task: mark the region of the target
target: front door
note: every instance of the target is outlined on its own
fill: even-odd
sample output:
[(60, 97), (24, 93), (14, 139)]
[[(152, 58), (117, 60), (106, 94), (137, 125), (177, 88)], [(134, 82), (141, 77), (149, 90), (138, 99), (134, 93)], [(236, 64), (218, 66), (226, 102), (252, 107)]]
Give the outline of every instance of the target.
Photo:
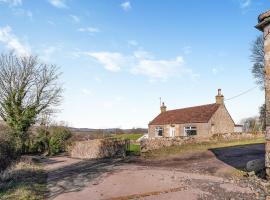
[(175, 127), (170, 127), (170, 137), (175, 137)]

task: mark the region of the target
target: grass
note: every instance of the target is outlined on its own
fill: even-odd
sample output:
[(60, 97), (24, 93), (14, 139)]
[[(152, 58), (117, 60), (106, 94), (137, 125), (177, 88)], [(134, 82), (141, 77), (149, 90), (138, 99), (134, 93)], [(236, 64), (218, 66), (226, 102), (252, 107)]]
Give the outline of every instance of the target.
[(41, 200), (46, 198), (44, 197), (46, 190), (46, 174), (41, 166), (37, 164), (29, 164), (21, 162), (8, 169), (0, 174), (0, 200), (12, 200), (14, 199), (19, 200)]
[(264, 137), (260, 137), (260, 138), (253, 139), (237, 140), (230, 141), (212, 142), (206, 142), (190, 144), (185, 144), (180, 146), (176, 146), (166, 147), (160, 149), (154, 150), (147, 152), (144, 154), (144, 158), (150, 159), (154, 159), (163, 158), (172, 155), (177, 155), (185, 153), (194, 152), (198, 152), (205, 151), (209, 149), (225, 147), (236, 146), (242, 145), (255, 144), (264, 143), (265, 141)]
[(136, 155), (140, 155), (140, 145), (138, 144), (130, 144), (129, 154)]
[(114, 136), (114, 138), (121, 139), (125, 139), (136, 140), (143, 136), (145, 134), (137, 133), (135, 134), (122, 134)]

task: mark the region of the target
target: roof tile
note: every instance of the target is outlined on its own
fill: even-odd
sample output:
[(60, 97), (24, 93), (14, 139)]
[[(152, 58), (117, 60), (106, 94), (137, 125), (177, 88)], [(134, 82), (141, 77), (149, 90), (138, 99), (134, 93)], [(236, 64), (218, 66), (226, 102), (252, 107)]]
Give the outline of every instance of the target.
[(158, 125), (175, 124), (196, 123), (207, 123), (219, 107), (221, 105), (219, 104), (213, 103), (215, 104), (210, 104), (192, 107), (185, 108), (173, 110), (170, 110), (159, 114), (154, 120), (149, 123), (149, 125)]

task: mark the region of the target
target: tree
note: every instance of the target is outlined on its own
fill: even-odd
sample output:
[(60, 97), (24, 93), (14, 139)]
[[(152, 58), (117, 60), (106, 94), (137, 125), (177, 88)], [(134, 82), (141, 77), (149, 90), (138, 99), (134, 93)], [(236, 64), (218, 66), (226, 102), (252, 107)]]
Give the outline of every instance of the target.
[(33, 56), (21, 57), (18, 56), (13, 53), (3, 54), (0, 57), (0, 116), (7, 124), (11, 129), (15, 136), (19, 139), (20, 143), (19, 146), (22, 153), (26, 153), (26, 142), (29, 137), (28, 132), (29, 128), (35, 123), (39, 115), (47, 110), (51, 110), (60, 103), (62, 95), (62, 88), (58, 81), (60, 75), (56, 66), (43, 63), (40, 62), (38, 58)]
[(262, 89), (264, 89), (264, 73), (265, 75), (264, 66), (264, 41), (263, 36), (259, 36), (253, 43), (251, 49), (251, 61), (253, 62), (252, 73), (255, 79), (257, 84), (261, 86)]
[[(265, 89), (265, 78), (264, 59), (264, 39), (262, 35), (260, 36), (258, 36), (256, 40), (253, 43), (251, 49), (251, 61), (253, 62), (252, 73), (255, 79), (257, 84), (262, 88), (260, 89)], [(262, 130), (265, 130), (266, 118), (266, 107), (264, 103), (259, 109), (260, 117), (259, 117), (262, 128)]]

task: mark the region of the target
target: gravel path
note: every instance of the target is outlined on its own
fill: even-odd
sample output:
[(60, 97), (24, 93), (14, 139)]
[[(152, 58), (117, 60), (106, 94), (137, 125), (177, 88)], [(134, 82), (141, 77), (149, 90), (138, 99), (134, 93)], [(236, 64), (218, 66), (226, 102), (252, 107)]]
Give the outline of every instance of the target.
[[(228, 150), (223, 153), (219, 150), (219, 157), (215, 152), (211, 151), (189, 154), (168, 158), (161, 160), (136, 160), (132, 162), (126, 162), (120, 159), (86, 160), (81, 160), (64, 157), (54, 157), (44, 163), (48, 173), (48, 188), (49, 190), (48, 199), (65, 200), (78, 200), (89, 199), (93, 200), (108, 199), (114, 200), (135, 199), (147, 200), (178, 199), (184, 200), (207, 199), (243, 199), (248, 200), (261, 199), (265, 199), (261, 190), (245, 178), (238, 179), (232, 178), (236, 166), (242, 167), (240, 160), (247, 161), (251, 156), (245, 154), (246, 150), (241, 151), (240, 147), (233, 150), (234, 156), (238, 157), (237, 163), (233, 163), (229, 158)], [(248, 152), (252, 149), (256, 150), (256, 157), (260, 157), (263, 151), (260, 153), (264, 146), (249, 145)], [(231, 163), (228, 163), (225, 158), (227, 156)]]

